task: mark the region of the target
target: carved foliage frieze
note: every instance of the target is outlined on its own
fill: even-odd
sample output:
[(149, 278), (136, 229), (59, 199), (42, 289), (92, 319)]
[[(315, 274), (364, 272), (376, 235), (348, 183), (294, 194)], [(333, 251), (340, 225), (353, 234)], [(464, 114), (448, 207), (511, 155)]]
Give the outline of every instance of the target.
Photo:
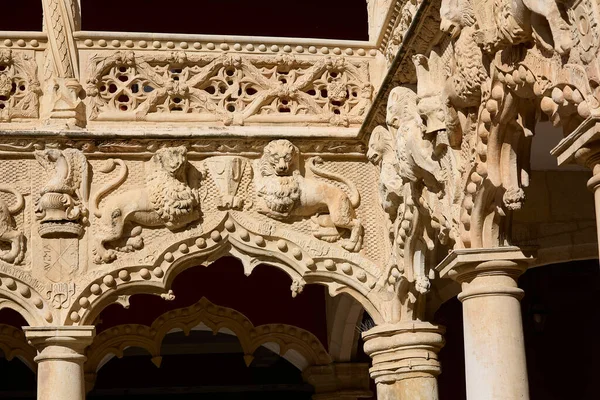
[(109, 54), (99, 54), (91, 57), (86, 86), (91, 119), (120, 120), (129, 116), (140, 120), (221, 122), (227, 125), (240, 125), (253, 122), (284, 122), (290, 118), (318, 123), (346, 126), (361, 123), (371, 103), (371, 87), (366, 63), (354, 63), (342, 57), (327, 57), (316, 60), (297, 59), (290, 55), (255, 58), (227, 53), (217, 57), (183, 52), (153, 53), (127, 51)]
[(0, 122), (4, 121), (9, 122), (13, 119), (24, 118), (22, 119), (38, 118), (39, 114), (39, 97), (41, 94), (41, 90), (37, 75), (37, 66), (34, 59), (29, 56), (19, 52), (15, 53), (8, 49), (0, 50)]

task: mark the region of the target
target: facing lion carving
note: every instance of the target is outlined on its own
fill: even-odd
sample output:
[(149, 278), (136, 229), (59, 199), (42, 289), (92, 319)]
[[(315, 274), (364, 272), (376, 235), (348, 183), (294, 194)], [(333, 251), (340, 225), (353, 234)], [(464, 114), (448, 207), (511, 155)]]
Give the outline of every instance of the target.
[[(106, 248), (106, 244), (122, 238), (126, 224), (136, 224), (147, 227), (166, 227), (171, 230), (179, 230), (200, 218), (200, 202), (197, 188), (190, 187), (188, 173), (187, 151), (184, 146), (159, 149), (156, 153), (145, 165), (146, 179), (146, 186), (140, 189), (130, 190), (107, 199), (101, 210), (98, 208), (101, 198), (124, 182), (128, 172), (126, 164), (121, 160), (110, 159), (100, 171), (110, 173), (118, 164), (121, 168), (119, 176), (96, 192), (91, 203), (95, 217), (100, 219), (100, 232), (96, 232), (95, 263), (110, 262), (116, 258), (116, 250)], [(131, 241), (123, 251), (142, 248), (143, 244), (141, 238)], [(142, 229), (134, 229), (131, 239), (140, 234)]]
[(265, 148), (263, 154), (258, 163), (256, 185), (258, 196), (262, 199), (259, 206), (259, 212), (277, 220), (284, 220), (295, 217), (311, 217), (317, 228), (313, 231), (314, 236), (324, 241), (333, 242), (343, 239), (340, 230), (350, 230), (349, 238), (341, 240), (341, 246), (350, 251), (359, 251), (362, 245), (363, 235), (363, 227), (355, 212), (360, 203), (360, 195), (356, 187), (353, 183), (338, 175), (318, 168), (315, 164), (322, 164), (323, 160), (318, 157), (313, 157), (307, 161), (308, 168), (316, 175), (343, 183), (349, 188), (350, 196), (339, 188), (330, 183), (315, 179), (304, 178), (299, 171), (299, 149), (289, 141), (284, 139), (271, 141)]

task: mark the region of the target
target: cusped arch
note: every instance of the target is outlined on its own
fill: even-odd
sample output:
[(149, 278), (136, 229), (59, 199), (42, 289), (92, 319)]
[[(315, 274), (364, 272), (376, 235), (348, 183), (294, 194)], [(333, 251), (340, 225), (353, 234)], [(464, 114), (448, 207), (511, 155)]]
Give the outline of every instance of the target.
[(37, 353), (33, 347), (29, 345), (22, 330), (9, 325), (0, 324), (0, 349), (4, 354), (7, 360), (11, 360), (16, 357), (26, 364), (33, 372), (37, 372), (37, 363), (33, 360)]
[(310, 332), (300, 328), (283, 324), (266, 324), (255, 327), (249, 319), (239, 312), (233, 309), (216, 305), (204, 297), (193, 305), (166, 312), (155, 320), (151, 326), (136, 324), (126, 324), (113, 327), (99, 334), (86, 352), (87, 358), (84, 371), (88, 377), (95, 375), (111, 355), (121, 358), (126, 348), (133, 347), (144, 349), (150, 354), (155, 365), (161, 365), (161, 346), (166, 335), (176, 329), (180, 329), (187, 335), (202, 323), (216, 334), (220, 331), (231, 332), (237, 337), (244, 353), (245, 362), (249, 365), (252, 361), (254, 352), (262, 345), (276, 351), (282, 357), (297, 360), (297, 355), (301, 356), (304, 361), (302, 366), (331, 364), (332, 359), (317, 337)]
[(327, 286), (331, 296), (346, 292), (360, 303), (378, 324), (383, 321), (379, 308), (379, 298), (376, 289), (379, 270), (372, 262), (357, 254), (349, 252), (341, 248), (276, 225), (257, 221), (241, 213), (227, 213), (222, 221), (213, 229), (198, 236), (185, 238), (171, 244), (160, 254), (142, 263), (135, 261), (130, 263), (122, 262), (123, 266), (93, 280), (82, 290), (66, 315), (65, 325), (91, 325), (104, 307), (116, 301), (119, 296), (141, 293), (152, 294), (167, 294), (173, 281), (178, 274), (189, 267), (209, 263), (227, 255), (234, 256), (243, 262), (245, 275), (249, 275), (258, 264), (268, 264), (285, 271), (293, 281), (291, 289), (293, 296), (301, 292), (305, 284), (321, 284)]
[(56, 322), (52, 307), (42, 293), (47, 292), (41, 283), (18, 271), (11, 268), (4, 268), (7, 272), (0, 273), (0, 310), (5, 308), (13, 310), (20, 314), (30, 326), (39, 326), (51, 324)]

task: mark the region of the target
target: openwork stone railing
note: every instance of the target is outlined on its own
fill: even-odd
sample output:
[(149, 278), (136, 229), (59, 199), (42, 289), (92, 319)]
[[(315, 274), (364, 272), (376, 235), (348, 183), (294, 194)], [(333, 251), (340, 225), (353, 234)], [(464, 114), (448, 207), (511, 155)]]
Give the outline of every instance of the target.
[(215, 126), (248, 125), (305, 125), (329, 127), (359, 127), (369, 109), (374, 88), (370, 77), (375, 66), (376, 49), (370, 43), (303, 39), (291, 40), (267, 38), (217, 37), (190, 35), (105, 33), (75, 31), (69, 39), (56, 27), (49, 30), (48, 35), (40, 33), (0, 32), (0, 122), (14, 122), (8, 129), (19, 123), (23, 126), (35, 125), (40, 118), (46, 126), (85, 127), (100, 123), (125, 121), (187, 123)]

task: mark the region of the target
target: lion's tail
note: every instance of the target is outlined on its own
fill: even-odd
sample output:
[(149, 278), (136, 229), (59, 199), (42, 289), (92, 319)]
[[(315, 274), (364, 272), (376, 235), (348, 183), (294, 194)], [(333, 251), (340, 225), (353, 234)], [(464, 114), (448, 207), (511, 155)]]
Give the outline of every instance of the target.
[(0, 185), (0, 192), (3, 192), (13, 194), (16, 198), (16, 202), (12, 207), (8, 207), (10, 214), (15, 214), (22, 210), (24, 205), (24, 198), (22, 194), (18, 192), (13, 188), (5, 185)]
[(361, 197), (359, 192), (355, 184), (342, 176), (322, 169), (316, 166), (316, 164), (323, 165), (323, 159), (318, 156), (316, 157), (311, 157), (307, 162), (309, 169), (316, 175), (340, 182), (347, 186), (350, 190), (350, 194), (349, 198), (352, 205), (355, 209), (359, 206), (361, 201)]
[(124, 182), (128, 174), (128, 168), (122, 159), (108, 159), (99, 170), (104, 173), (109, 173), (113, 171), (117, 165), (120, 166), (120, 173), (116, 178), (103, 186), (93, 194), (90, 203), (90, 209), (97, 218), (101, 218), (102, 213), (99, 209), (99, 204), (102, 198), (109, 192), (113, 190)]

